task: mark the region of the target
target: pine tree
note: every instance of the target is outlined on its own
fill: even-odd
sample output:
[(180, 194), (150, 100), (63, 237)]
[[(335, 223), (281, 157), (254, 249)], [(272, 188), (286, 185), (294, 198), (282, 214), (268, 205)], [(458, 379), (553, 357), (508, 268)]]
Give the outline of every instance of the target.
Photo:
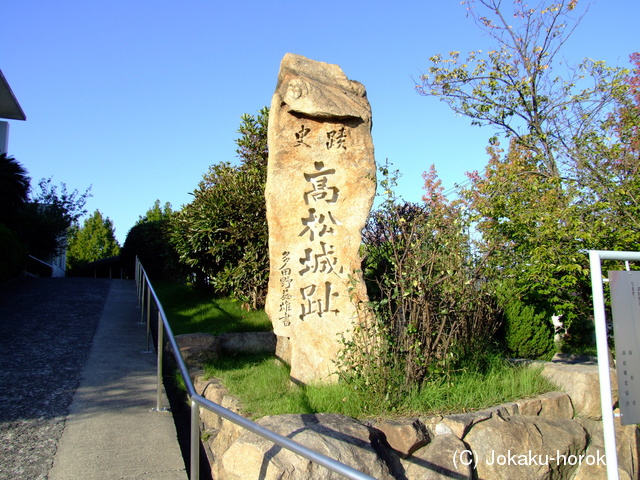
[(89, 218), (85, 219), (82, 227), (75, 225), (70, 228), (68, 238), (67, 261), (67, 268), (70, 270), (75, 269), (92, 262), (118, 255), (120, 247), (115, 237), (113, 222), (108, 217), (104, 217), (98, 209)]

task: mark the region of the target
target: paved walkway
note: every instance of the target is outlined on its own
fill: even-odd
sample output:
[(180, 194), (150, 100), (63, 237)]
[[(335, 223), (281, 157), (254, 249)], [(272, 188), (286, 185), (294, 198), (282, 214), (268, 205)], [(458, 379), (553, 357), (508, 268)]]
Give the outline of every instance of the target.
[(156, 403), (155, 355), (141, 353), (144, 347), (144, 327), (138, 324), (140, 313), (136, 306), (134, 282), (124, 280), (61, 279), (38, 279), (15, 283), (0, 294), (0, 455), (0, 479), (48, 479), (52, 480), (133, 479), (187, 479), (171, 413), (151, 412)]

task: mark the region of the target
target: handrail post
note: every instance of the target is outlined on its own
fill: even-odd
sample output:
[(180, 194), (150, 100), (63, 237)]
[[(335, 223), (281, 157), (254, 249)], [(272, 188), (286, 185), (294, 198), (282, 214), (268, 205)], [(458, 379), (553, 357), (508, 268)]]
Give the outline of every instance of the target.
[(162, 380), (163, 372), (163, 354), (164, 338), (163, 331), (164, 329), (163, 324), (162, 317), (160, 312), (158, 312), (158, 320), (157, 343), (157, 396), (156, 411), (162, 411), (162, 388), (163, 384)]
[(141, 306), (142, 296), (142, 291), (141, 293), (142, 285), (142, 265), (138, 258), (136, 256), (136, 278), (138, 290), (138, 304), (139, 308)]
[[(200, 406), (209, 410), (243, 428), (254, 433), (303, 457), (345, 477), (356, 480), (375, 480), (374, 478), (325, 455), (312, 450), (290, 439), (265, 428), (203, 397), (197, 393), (194, 387), (187, 368), (165, 313), (155, 291), (150, 283), (144, 268), (140, 263), (140, 274), (143, 286), (147, 286), (147, 332), (149, 332), (150, 312), (150, 302), (152, 294), (158, 311), (157, 360), (157, 379), (158, 383), (157, 394), (157, 408), (151, 411), (168, 411), (168, 408), (161, 408), (162, 396), (162, 370), (164, 339), (166, 329), (167, 339), (176, 361), (178, 369), (184, 380), (191, 402), (190, 480), (198, 480), (199, 476), (200, 454)], [(142, 307), (144, 311), (144, 298)]]
[(136, 286), (137, 300), (137, 307), (141, 306), (140, 305), (140, 294), (139, 273), (139, 261), (137, 256), (136, 255), (134, 273), (134, 278)]
[(199, 480), (200, 442), (200, 429), (199, 406), (193, 399), (191, 402), (191, 419), (190, 442), (190, 480)]
[[(136, 255), (135, 274), (135, 278), (137, 290), (137, 301), (138, 299), (137, 306), (142, 308), (143, 290), (143, 284), (142, 265), (138, 257)], [(140, 323), (142, 323), (142, 316)]]
[(150, 285), (147, 277), (145, 275), (145, 282), (147, 285), (147, 301), (146, 324), (146, 352), (151, 353), (150, 341), (151, 337), (151, 325), (150, 321), (151, 313), (151, 285)]
[(139, 298), (138, 303), (141, 309), (141, 315), (139, 323), (144, 323), (144, 283), (143, 279), (141, 279), (140, 286)]

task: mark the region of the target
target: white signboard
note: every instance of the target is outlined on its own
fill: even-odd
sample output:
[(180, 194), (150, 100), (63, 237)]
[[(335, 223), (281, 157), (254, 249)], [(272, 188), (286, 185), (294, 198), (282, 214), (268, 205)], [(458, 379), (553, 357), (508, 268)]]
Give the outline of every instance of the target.
[(628, 425), (640, 423), (640, 271), (610, 271), (609, 276), (611, 292), (617, 375), (619, 394), (619, 404), (621, 415), (621, 424)]

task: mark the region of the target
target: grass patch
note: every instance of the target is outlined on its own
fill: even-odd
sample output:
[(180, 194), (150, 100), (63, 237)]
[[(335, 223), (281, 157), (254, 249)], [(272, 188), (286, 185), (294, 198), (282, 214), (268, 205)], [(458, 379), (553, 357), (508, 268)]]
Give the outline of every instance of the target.
[(423, 410), (432, 413), (457, 413), (478, 410), (510, 401), (534, 396), (557, 389), (554, 385), (541, 375), (542, 367), (514, 365), (506, 361), (493, 364), (485, 373), (469, 372), (460, 372), (454, 375), (448, 380), (442, 379), (438, 381), (430, 382), (408, 398), (404, 408), (414, 412)]
[(347, 384), (298, 386), (289, 382), (289, 369), (275, 360), (273, 356), (261, 355), (221, 359), (205, 366), (205, 376), (219, 378), (232, 394), (240, 399), (246, 413), (254, 419), (264, 416), (292, 413), (339, 413), (357, 418), (444, 414), (478, 410), (512, 400), (534, 396), (555, 389), (553, 385), (541, 376), (541, 368), (512, 365), (506, 362), (494, 362), (484, 374), (459, 372), (445, 381), (431, 382), (409, 393), (399, 405), (391, 405), (384, 400), (371, 395), (365, 387)]
[(267, 415), (275, 415), (293, 413), (341, 413), (356, 417), (362, 411), (357, 394), (354, 399), (353, 390), (347, 385), (342, 384), (332, 385), (302, 386), (291, 383), (289, 377), (290, 369), (275, 359), (273, 355), (241, 355), (229, 358), (221, 358), (212, 363), (205, 365), (204, 372), (207, 378), (213, 377), (219, 378), (232, 395), (241, 400), (244, 413), (255, 419)]
[[(478, 410), (509, 401), (534, 396), (556, 388), (541, 376), (541, 368), (516, 366), (495, 358), (481, 373), (465, 370), (454, 373), (449, 378), (430, 382), (410, 392), (399, 401), (374, 395), (364, 384), (342, 382), (334, 385), (318, 385), (300, 386), (292, 384), (289, 379), (290, 370), (271, 355), (253, 355), (219, 359), (205, 367), (205, 376), (219, 378), (233, 395), (240, 399), (245, 412), (253, 418), (290, 413), (338, 413), (358, 418), (442, 414)], [(231, 332), (270, 331), (272, 326), (264, 311), (246, 312), (240, 308), (240, 303), (230, 299), (218, 298), (185, 285), (168, 282), (155, 282), (153, 286), (169, 319), (174, 335), (198, 332), (217, 334)]]
[(226, 298), (217, 298), (210, 293), (199, 291), (187, 285), (169, 282), (154, 282), (153, 286), (166, 313), (174, 335), (193, 333), (205, 333), (218, 334), (231, 332), (266, 331), (272, 330), (272, 326), (266, 314), (263, 310), (247, 312), (241, 309), (241, 304), (234, 300)]

